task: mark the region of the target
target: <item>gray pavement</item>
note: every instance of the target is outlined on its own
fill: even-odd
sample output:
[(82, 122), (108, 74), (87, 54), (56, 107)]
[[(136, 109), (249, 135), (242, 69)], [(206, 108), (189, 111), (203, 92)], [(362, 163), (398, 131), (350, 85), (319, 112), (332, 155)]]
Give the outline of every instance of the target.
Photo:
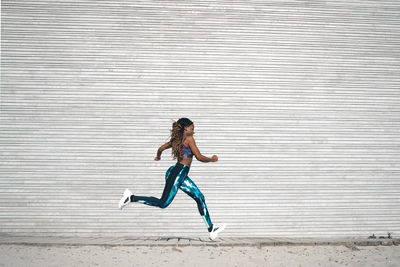
[(1, 233), (0, 236), (0, 244), (15, 244), (38, 245), (94, 245), (123, 246), (255, 246), (260, 247), (264, 246), (319, 245), (374, 246), (382, 245), (387, 246), (396, 245), (400, 245), (400, 238), (378, 238), (374, 239), (366, 238), (278, 238), (230, 237), (220, 237), (213, 241), (205, 237), (184, 237), (174, 236), (152, 237), (73, 237), (32, 236), (21, 236)]

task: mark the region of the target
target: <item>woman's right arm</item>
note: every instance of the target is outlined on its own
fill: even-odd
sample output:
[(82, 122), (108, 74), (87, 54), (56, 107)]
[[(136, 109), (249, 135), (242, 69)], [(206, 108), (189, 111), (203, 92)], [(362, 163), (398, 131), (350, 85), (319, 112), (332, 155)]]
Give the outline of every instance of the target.
[(196, 144), (195, 140), (192, 136), (188, 136), (187, 138), (189, 146), (196, 159), (202, 162), (214, 162), (218, 161), (218, 157), (215, 155), (212, 156), (212, 158), (207, 157), (201, 154)]
[(159, 148), (157, 152), (157, 155), (154, 160), (158, 161), (161, 160), (161, 155), (163, 151), (167, 149), (172, 147), (170, 141), (166, 143)]

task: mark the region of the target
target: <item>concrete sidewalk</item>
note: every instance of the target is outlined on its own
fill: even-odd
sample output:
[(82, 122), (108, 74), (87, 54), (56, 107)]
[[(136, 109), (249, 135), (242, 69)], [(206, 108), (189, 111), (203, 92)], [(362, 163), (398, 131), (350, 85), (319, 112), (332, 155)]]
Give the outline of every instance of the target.
[(236, 238), (220, 237), (213, 241), (208, 238), (202, 237), (183, 237), (175, 236), (153, 237), (63, 237), (57, 237), (45, 236), (41, 237), (35, 236), (20, 236), (2, 233), (0, 236), (0, 244), (15, 244), (38, 245), (97, 245), (120, 246), (255, 246), (259, 247), (266, 246), (304, 246), (321, 245), (372, 246), (385, 245), (383, 246), (400, 245), (400, 238), (378, 238), (374, 239), (364, 238), (248, 238), (240, 237)]

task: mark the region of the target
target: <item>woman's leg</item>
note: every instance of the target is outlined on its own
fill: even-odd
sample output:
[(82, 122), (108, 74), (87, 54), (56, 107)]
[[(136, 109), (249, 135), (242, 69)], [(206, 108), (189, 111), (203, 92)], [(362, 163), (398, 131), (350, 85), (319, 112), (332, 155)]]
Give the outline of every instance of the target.
[(177, 192), (180, 185), (184, 180), (188, 173), (189, 168), (181, 164), (177, 164), (179, 165), (172, 166), (167, 170), (166, 175), (166, 181), (164, 189), (161, 198), (159, 199), (155, 197), (151, 197), (132, 195), (130, 199), (132, 203), (133, 202), (137, 202), (152, 206), (156, 206), (162, 208), (166, 208), (172, 201), (176, 195)]
[(198, 208), (199, 211), (208, 229), (208, 231), (211, 231), (213, 225), (210, 218), (208, 210), (206, 205), (204, 196), (200, 191), (194, 182), (187, 176), (181, 184), (179, 188), (196, 201)]

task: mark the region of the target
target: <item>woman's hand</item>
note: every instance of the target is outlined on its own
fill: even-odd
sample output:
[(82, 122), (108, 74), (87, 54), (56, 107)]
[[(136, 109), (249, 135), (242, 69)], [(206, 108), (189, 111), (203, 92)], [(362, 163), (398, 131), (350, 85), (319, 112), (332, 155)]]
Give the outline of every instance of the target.
[(162, 159), (159, 157), (155, 157), (154, 160), (156, 161), (160, 161)]
[(213, 155), (211, 159), (211, 162), (217, 162), (218, 160), (218, 159), (217, 155)]

